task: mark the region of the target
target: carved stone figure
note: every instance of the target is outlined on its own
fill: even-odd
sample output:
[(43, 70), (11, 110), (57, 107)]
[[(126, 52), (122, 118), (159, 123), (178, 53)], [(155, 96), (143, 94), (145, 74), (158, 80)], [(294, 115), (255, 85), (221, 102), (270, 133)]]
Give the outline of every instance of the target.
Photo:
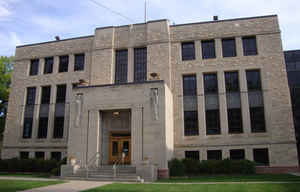
[(151, 96), (151, 103), (153, 111), (154, 119), (157, 120), (158, 120), (158, 89), (156, 88), (151, 88), (151, 94), (150, 92)]
[(77, 94), (75, 104), (76, 102), (76, 113), (75, 126), (78, 127), (79, 127), (81, 114), (82, 102), (82, 96), (84, 95), (80, 94)]

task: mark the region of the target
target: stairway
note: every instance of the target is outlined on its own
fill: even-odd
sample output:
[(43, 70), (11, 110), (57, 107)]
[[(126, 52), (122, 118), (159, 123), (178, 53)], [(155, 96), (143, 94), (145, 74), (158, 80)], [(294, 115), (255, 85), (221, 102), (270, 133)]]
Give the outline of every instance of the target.
[(109, 181), (128, 182), (141, 182), (141, 181), (140, 177), (136, 175), (136, 167), (134, 167), (127, 165), (122, 165), (118, 166), (116, 174), (116, 177), (114, 177), (113, 166), (109, 165), (105, 165), (97, 168), (89, 168), (88, 175), (86, 168), (82, 168), (78, 169), (76, 173), (70, 176), (66, 177), (66, 179), (90, 180), (99, 181)]

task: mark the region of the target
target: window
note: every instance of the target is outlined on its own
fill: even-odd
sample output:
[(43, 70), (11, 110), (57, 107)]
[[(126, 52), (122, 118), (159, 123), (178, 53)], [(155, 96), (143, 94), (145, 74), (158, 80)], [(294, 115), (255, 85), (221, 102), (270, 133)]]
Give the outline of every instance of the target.
[(54, 128), (53, 138), (63, 138), (64, 126), (64, 117), (55, 117)]
[(61, 152), (51, 152), (51, 159), (54, 160), (60, 161), (61, 159), (61, 155), (62, 157)]
[(240, 93), (239, 83), (238, 72), (225, 72), (225, 85), (226, 89), (227, 109), (228, 121), (229, 133), (243, 133), (242, 120), (241, 104)]
[(250, 36), (252, 37), (243, 37), (242, 40), (243, 42), (243, 46), (244, 56), (253, 55), (257, 55), (257, 50), (256, 37), (254, 36)]
[(222, 160), (222, 150), (208, 150), (207, 153), (207, 160)]
[(199, 135), (198, 126), (198, 114), (197, 93), (197, 82), (196, 75), (187, 75), (183, 76), (183, 93), (184, 113), (184, 135), (187, 136)]
[(68, 72), (69, 57), (70, 56), (66, 55), (64, 56), (60, 56), (59, 59), (59, 72)]
[(196, 96), (197, 94), (197, 84), (196, 75), (187, 75), (183, 76), (183, 95), (186, 96)]
[(185, 158), (187, 159), (200, 160), (199, 151), (185, 151)]
[(225, 80), (226, 92), (238, 92), (240, 91), (239, 84), (238, 72), (225, 72)]
[(212, 73), (208, 74), (204, 74), (203, 76), (204, 80), (204, 84), (205, 104), (205, 111), (206, 127), (206, 131), (207, 135), (218, 134), (222, 133), (221, 132), (220, 125), (219, 102), (218, 87), (217, 74), (215, 73)]
[(29, 75), (31, 76), (38, 75), (39, 67), (39, 59), (33, 59), (32, 61), (31, 59), (30, 70)]
[(268, 149), (266, 148), (263, 148), (259, 149), (253, 149), (253, 154), (254, 160), (257, 164), (258, 165), (263, 165), (268, 166), (269, 164), (269, 160)]
[(56, 99), (56, 103), (65, 103), (66, 95), (66, 86), (65, 84), (63, 85), (57, 85), (57, 92)]
[(26, 117), (24, 118), (23, 131), (23, 138), (26, 139), (31, 138), (32, 130), (33, 117), (29, 118), (30, 117)]
[(214, 93), (218, 93), (218, 89), (217, 74), (213, 73), (211, 74), (204, 74), (204, 90), (205, 94)]
[(147, 49), (146, 47), (144, 48), (135, 48), (134, 51), (134, 81), (137, 82), (146, 81), (147, 79)]
[(48, 122), (48, 117), (40, 117), (39, 120), (38, 136), (38, 138), (43, 139), (43, 138), (47, 138)]
[(195, 49), (194, 42), (185, 42), (181, 44), (182, 48), (181, 46), (182, 50), (182, 59), (183, 61), (190, 60), (195, 60)]
[(264, 105), (263, 100), (263, 94), (261, 84), (260, 70), (247, 70), (246, 73), (247, 82), (248, 90), (248, 96), (250, 111), (251, 131), (254, 132), (264, 132), (266, 131), (265, 126)]
[(235, 39), (233, 38), (229, 38), (231, 39), (222, 39), (222, 47), (223, 57), (235, 57), (236, 55), (236, 48)]
[(45, 58), (44, 73), (45, 74), (47, 74), (52, 73), (53, 69), (53, 57), (47, 57), (49, 58)]
[(22, 151), (21, 153), (20, 151), (20, 159), (29, 159), (29, 152)]
[(213, 40), (206, 40), (201, 42), (202, 50), (202, 57), (203, 59), (216, 58), (215, 49), (215, 41)]
[(250, 107), (250, 111), (251, 125), (251, 131), (254, 132), (265, 132), (265, 124), (264, 111), (264, 107)]
[(121, 83), (125, 83), (127, 82), (127, 78), (128, 62), (128, 50), (119, 50), (114, 54), (116, 54), (115, 63), (116, 64), (115, 69), (115, 82), (116, 84)]
[(83, 53), (79, 54), (75, 54), (75, 60), (74, 67), (74, 71), (80, 71), (84, 70), (85, 58), (85, 54)]
[(45, 152), (35, 152), (35, 157), (36, 159), (40, 159), (44, 160), (45, 158)]
[(233, 149), (235, 150), (230, 150), (230, 159), (235, 160), (240, 160), (245, 159), (245, 153), (244, 149)]
[(261, 90), (261, 82), (260, 71), (258, 70), (247, 70), (246, 73), (247, 82), (248, 90), (249, 91)]
[(26, 105), (34, 105), (35, 103), (36, 89), (36, 87), (28, 87), (27, 90), (27, 92)]
[(184, 132), (185, 136), (199, 135), (198, 126), (198, 112), (196, 111), (184, 111)]
[(51, 86), (44, 86), (46, 87), (42, 87), (42, 93), (41, 100), (41, 104), (48, 104), (50, 103), (51, 91)]

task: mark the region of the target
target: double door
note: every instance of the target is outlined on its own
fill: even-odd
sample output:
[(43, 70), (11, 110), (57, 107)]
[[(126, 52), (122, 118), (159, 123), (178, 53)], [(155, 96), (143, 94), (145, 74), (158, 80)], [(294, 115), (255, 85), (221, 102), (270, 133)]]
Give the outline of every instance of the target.
[(111, 134), (110, 139), (110, 155), (109, 162), (110, 164), (114, 164), (115, 162), (119, 161), (119, 164), (130, 164), (131, 162), (131, 137), (127, 135), (121, 135), (123, 134), (118, 135), (114, 134)]

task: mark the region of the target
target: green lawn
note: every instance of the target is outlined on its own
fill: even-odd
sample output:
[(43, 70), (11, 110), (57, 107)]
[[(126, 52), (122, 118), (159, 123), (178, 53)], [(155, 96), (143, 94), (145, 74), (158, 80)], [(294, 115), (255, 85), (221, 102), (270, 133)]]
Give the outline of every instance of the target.
[(35, 188), (42, 187), (55, 184), (64, 183), (61, 181), (30, 181), (12, 180), (0, 180), (0, 191), (7, 192), (13, 192), (25, 190)]
[(206, 192), (299, 192), (300, 188), (300, 183), (293, 183), (291, 184), (191, 184), (187, 185), (179, 184), (125, 184), (114, 184), (108, 185), (90, 190), (84, 192), (161, 192), (159, 191), (166, 192), (197, 192), (201, 191)]
[(289, 181), (289, 182), (293, 181), (300, 182), (300, 177), (288, 174), (256, 174), (254, 175), (211, 175), (203, 176), (188, 178), (175, 178), (156, 181), (159, 182), (171, 182), (169, 183), (178, 182), (190, 183), (201, 182), (244, 182), (265, 181), (282, 182)]
[(42, 178), (49, 178), (50, 176), (50, 174), (44, 173), (6, 173), (2, 172), (1, 174), (0, 172), (0, 176), (5, 176), (20, 177), (27, 177)]

